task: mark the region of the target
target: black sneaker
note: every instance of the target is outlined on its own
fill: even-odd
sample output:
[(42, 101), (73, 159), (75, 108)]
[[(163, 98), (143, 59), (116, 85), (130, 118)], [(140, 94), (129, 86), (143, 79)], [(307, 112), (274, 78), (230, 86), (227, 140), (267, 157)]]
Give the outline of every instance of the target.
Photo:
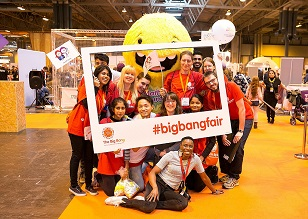
[(89, 186), (84, 189), (89, 193), (94, 196), (98, 194), (97, 190), (96, 190), (91, 186)]
[(72, 185), (69, 189), (70, 192), (76, 196), (86, 196), (86, 193), (81, 189), (79, 185), (75, 187), (72, 187)]

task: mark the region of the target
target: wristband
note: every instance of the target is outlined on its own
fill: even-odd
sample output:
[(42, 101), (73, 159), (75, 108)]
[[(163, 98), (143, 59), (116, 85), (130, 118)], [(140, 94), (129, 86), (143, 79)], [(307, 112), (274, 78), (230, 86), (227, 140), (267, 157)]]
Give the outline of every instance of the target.
[(242, 137), (243, 136), (243, 132), (238, 131), (235, 136), (238, 137)]
[(239, 128), (238, 132), (243, 133), (243, 130), (240, 130)]
[(217, 194), (217, 188), (214, 193), (213, 191), (212, 194)]

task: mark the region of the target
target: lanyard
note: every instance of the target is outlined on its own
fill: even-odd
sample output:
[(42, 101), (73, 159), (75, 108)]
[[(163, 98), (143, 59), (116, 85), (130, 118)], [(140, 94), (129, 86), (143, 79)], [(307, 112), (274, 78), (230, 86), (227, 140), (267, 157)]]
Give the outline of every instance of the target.
[(131, 91), (128, 91), (127, 95), (125, 96), (125, 100), (128, 101), (131, 93)]
[(191, 156), (188, 160), (188, 164), (186, 168), (186, 172), (184, 169), (184, 167), (182, 161), (182, 157), (180, 157), (180, 161), (182, 174), (182, 181), (185, 181), (188, 174), (188, 172), (191, 160)]
[(187, 85), (189, 80), (190, 74), (191, 73), (189, 70), (189, 74), (187, 76), (186, 83), (184, 87), (181, 71), (180, 73), (179, 71), (180, 76), (180, 80), (183, 92), (184, 92), (184, 96), (185, 94), (187, 89)]
[[(101, 90), (99, 90), (98, 93), (97, 97), (98, 96), (97, 106), (98, 104), (98, 111), (100, 111), (103, 109), (106, 103), (105, 98), (105, 92), (104, 92)], [(97, 112), (99, 113), (101, 112)]]

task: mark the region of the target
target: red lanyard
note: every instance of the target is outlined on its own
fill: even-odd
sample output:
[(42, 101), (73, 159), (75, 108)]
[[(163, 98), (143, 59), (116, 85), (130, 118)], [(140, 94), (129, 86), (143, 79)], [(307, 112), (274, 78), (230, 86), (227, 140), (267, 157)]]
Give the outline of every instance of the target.
[(99, 90), (97, 96), (97, 101), (96, 101), (98, 106), (97, 107), (98, 109), (96, 110), (100, 111), (97, 113), (101, 113), (100, 112), (105, 106), (105, 92), (101, 90)]
[(186, 168), (186, 172), (184, 169), (184, 167), (182, 161), (182, 157), (180, 157), (180, 161), (182, 174), (182, 181), (185, 181), (188, 174), (188, 172), (191, 160), (191, 156), (188, 160), (188, 164)]

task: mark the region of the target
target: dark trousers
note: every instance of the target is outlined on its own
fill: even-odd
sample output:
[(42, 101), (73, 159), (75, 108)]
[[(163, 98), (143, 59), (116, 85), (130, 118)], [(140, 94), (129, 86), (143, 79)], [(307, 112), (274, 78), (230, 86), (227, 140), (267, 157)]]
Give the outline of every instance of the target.
[(121, 178), (119, 175), (110, 175), (98, 174), (97, 177), (96, 177), (100, 185), (100, 186), (107, 196), (114, 196), (114, 193), (115, 187), (117, 183)]
[[(238, 149), (232, 162), (230, 163), (223, 157), (224, 153), (223, 152), (223, 147), (225, 147), (222, 142), (221, 136), (220, 135), (217, 139), (219, 147), (219, 160), (221, 172), (229, 175), (230, 179), (231, 178), (239, 179), (242, 172), (242, 168), (244, 155), (244, 147), (252, 127), (253, 123), (253, 119), (246, 119), (245, 122), (244, 130), (243, 135), (241, 139), (241, 142)], [(235, 135), (236, 134), (238, 130), (239, 122), (238, 120), (231, 120), (232, 133)]]
[[(270, 105), (271, 107), (275, 109), (275, 107), (277, 103), (277, 98), (276, 100), (275, 95), (272, 91), (272, 93), (268, 92), (264, 94), (264, 101)], [(269, 121), (271, 117), (273, 120), (275, 116), (275, 111), (273, 111), (270, 107), (266, 106), (266, 110), (267, 118)]]
[(204, 182), (202, 180), (200, 176), (196, 171), (197, 170), (192, 170), (189, 174), (186, 179), (186, 182), (187, 188), (196, 192), (201, 192), (206, 186)]
[[(189, 174), (186, 179), (186, 184), (188, 189), (197, 192), (201, 192), (206, 186), (204, 182), (202, 180), (200, 176), (196, 171), (197, 170), (192, 170)], [(212, 166), (208, 166), (205, 170), (206, 175), (208, 176), (212, 183), (217, 183), (218, 181), (218, 169), (216, 165)]]
[[(156, 209), (164, 209), (177, 211), (181, 211), (185, 209), (188, 205), (188, 200), (184, 197), (178, 193), (176, 192), (169, 186), (157, 175), (156, 182), (158, 187), (159, 197), (159, 201), (157, 201)], [(145, 191), (145, 198), (149, 195), (152, 190), (150, 183), (147, 183)]]
[(78, 184), (78, 171), (79, 163), (82, 157), (84, 158), (85, 174), (85, 182), (87, 187), (91, 185), (92, 179), (93, 156), (93, 147), (92, 142), (88, 140), (84, 140), (84, 137), (74, 135), (69, 133), (69, 137), (71, 142), (72, 151), (72, 155), (70, 161), (70, 182), (72, 187), (76, 187)]

